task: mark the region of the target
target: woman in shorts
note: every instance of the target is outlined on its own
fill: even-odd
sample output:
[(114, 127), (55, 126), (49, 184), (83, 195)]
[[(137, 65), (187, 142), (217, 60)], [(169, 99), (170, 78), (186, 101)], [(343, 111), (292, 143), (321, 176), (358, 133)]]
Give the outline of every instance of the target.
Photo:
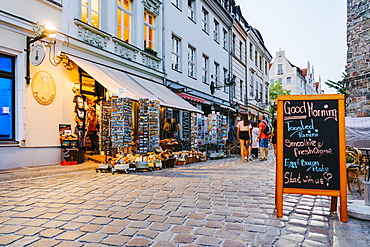
[(241, 158), (242, 162), (248, 162), (249, 152), (249, 145), (251, 134), (250, 130), (251, 128), (250, 120), (249, 122), (246, 115), (243, 115), (242, 121), (238, 122), (237, 127), (237, 136), (239, 140), (240, 144)]

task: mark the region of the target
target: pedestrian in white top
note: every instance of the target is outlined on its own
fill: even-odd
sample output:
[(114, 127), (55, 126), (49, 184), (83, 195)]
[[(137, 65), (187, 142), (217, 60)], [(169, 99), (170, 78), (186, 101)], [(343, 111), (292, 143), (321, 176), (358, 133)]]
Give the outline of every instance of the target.
[(252, 126), (253, 126), (251, 130), (251, 139), (249, 147), (249, 153), (251, 156), (252, 157), (256, 159), (258, 158), (258, 150), (259, 146), (258, 135), (259, 130), (257, 122), (253, 122)]
[(244, 119), (242, 121), (238, 122), (237, 127), (238, 128), (237, 132), (237, 136), (239, 140), (240, 144), (241, 158), (242, 162), (248, 162), (249, 152), (249, 143), (251, 135), (250, 128), (251, 130), (251, 125), (249, 120), (248, 120), (246, 115), (243, 115), (242, 119)]

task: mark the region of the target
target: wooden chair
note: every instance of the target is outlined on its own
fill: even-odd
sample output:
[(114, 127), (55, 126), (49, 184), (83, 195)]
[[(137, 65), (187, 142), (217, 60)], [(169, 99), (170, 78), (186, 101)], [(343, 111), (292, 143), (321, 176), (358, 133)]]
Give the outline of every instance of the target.
[[(360, 152), (359, 149), (364, 148), (370, 148), (370, 140), (359, 140), (353, 142), (353, 148), (362, 154), (361, 163), (362, 167), (361, 170), (364, 175), (364, 181), (366, 181), (366, 177), (367, 173), (369, 173), (370, 165), (370, 159), (369, 154), (370, 156), (369, 151), (360, 150)], [(369, 177), (367, 178), (369, 181)], [(370, 174), (368, 175), (369, 176)]]
[(351, 162), (346, 163), (346, 167), (347, 181), (349, 191), (351, 191), (350, 182), (355, 183), (357, 183), (359, 193), (361, 196), (361, 186), (360, 175), (361, 161), (362, 155), (361, 157), (361, 152), (358, 152), (351, 147), (347, 147), (346, 155), (347, 159)]

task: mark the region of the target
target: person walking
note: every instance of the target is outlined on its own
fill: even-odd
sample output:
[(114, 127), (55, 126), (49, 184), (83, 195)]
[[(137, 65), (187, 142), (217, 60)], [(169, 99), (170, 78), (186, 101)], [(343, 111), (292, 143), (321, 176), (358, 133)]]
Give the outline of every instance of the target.
[(277, 120), (275, 119), (272, 124), (272, 128), (273, 128), (271, 136), (271, 142), (273, 145), (274, 150), (275, 158), (277, 157), (277, 146), (276, 142), (277, 138)]
[(240, 145), (240, 149), (242, 162), (248, 162), (249, 152), (249, 143), (251, 135), (250, 128), (251, 130), (251, 126), (250, 121), (249, 122), (246, 115), (243, 115), (242, 120), (243, 121), (238, 122), (237, 127), (237, 136), (239, 140)]
[(91, 143), (91, 148), (92, 154), (98, 154), (99, 149), (98, 148), (98, 134), (97, 136), (98, 129), (98, 125), (99, 123), (96, 115), (95, 110), (91, 110), (89, 115), (88, 117), (88, 121), (87, 136), (88, 136)]
[(260, 117), (260, 119), (261, 121), (259, 125), (259, 131), (258, 136), (260, 153), (260, 157), (259, 159), (260, 161), (267, 160), (268, 155), (268, 151), (269, 137), (270, 133), (268, 131), (269, 128), (271, 132), (271, 128), (268, 123), (264, 116)]
[(259, 146), (258, 135), (259, 130), (257, 122), (253, 122), (251, 132), (251, 139), (249, 147), (250, 148), (249, 151), (251, 157), (255, 159), (259, 158), (258, 157), (258, 151)]

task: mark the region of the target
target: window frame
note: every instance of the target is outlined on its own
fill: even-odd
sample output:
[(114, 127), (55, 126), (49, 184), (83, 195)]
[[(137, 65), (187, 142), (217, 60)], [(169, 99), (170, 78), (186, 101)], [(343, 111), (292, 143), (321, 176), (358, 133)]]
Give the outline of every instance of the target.
[[(172, 35), (171, 44), (171, 55), (172, 53), (171, 60), (171, 68), (176, 71), (181, 71), (181, 39), (178, 37), (174, 35)], [(176, 57), (176, 62), (177, 68), (174, 68), (174, 57)], [(176, 42), (177, 43), (176, 48), (174, 51), (175, 46), (174, 42)]]
[(283, 75), (283, 64), (278, 64), (277, 67), (277, 74), (279, 75)]
[(226, 51), (227, 50), (228, 38), (228, 32), (227, 30), (223, 28), (223, 47)]
[(223, 70), (224, 84), (224, 92), (227, 93), (229, 92), (227, 92), (227, 88), (226, 84), (225, 84), (228, 77), (228, 71), (224, 66)]
[(208, 80), (209, 74), (209, 57), (207, 55), (203, 54), (202, 57), (202, 82), (206, 84), (208, 84), (209, 78)]
[[(155, 37), (156, 29), (155, 31), (156, 20), (156, 16), (152, 14), (148, 11), (144, 10), (144, 14), (143, 19), (144, 19), (143, 23), (144, 29), (144, 49), (148, 48), (148, 47), (154, 50), (155, 50)], [(153, 30), (153, 39), (151, 43), (149, 38), (150, 36), (148, 31), (151, 31), (149, 30)], [(149, 20), (149, 16), (153, 18), (153, 24), (150, 24)], [(152, 47), (147, 45), (146, 44), (147, 40), (149, 40), (149, 44), (152, 44)], [(147, 16), (148, 20), (146, 18)], [(146, 34), (148, 35), (145, 35)]]
[[(196, 53), (196, 49), (193, 47), (189, 45), (188, 46), (188, 77), (194, 78), (197, 76), (195, 75), (196, 69), (196, 58), (195, 60)], [(192, 54), (191, 59), (190, 58), (190, 50)], [(190, 74), (190, 70), (192, 73), (193, 74)], [(191, 70), (190, 69), (191, 67)]]
[(0, 141), (6, 142), (9, 141), (15, 141), (16, 135), (16, 123), (15, 112), (16, 108), (15, 101), (15, 81), (16, 77), (15, 64), (16, 57), (0, 53), (0, 57), (10, 59), (10, 63), (11, 71), (0, 71), (0, 78), (3, 78), (11, 81), (11, 87), (10, 89), (11, 91), (9, 95), (10, 97), (9, 107), (12, 109), (9, 109), (10, 121), (9, 138), (1, 138), (0, 136)]
[[(132, 4), (130, 0), (128, 0), (130, 6), (128, 11), (124, 6), (124, 0), (122, 0), (123, 5), (119, 5), (116, 1), (117, 10), (116, 15), (118, 11), (120, 11), (122, 12), (121, 17), (122, 21), (119, 23), (118, 22), (118, 16), (117, 16), (116, 21), (116, 37), (121, 40), (122, 40), (127, 43), (131, 43), (132, 21)], [(126, 14), (130, 17), (129, 20), (129, 34), (128, 41), (126, 41), (125, 32), (126, 27), (125, 26), (125, 14)], [(121, 28), (121, 37), (119, 37), (118, 32), (118, 27), (120, 24)]]
[[(88, 24), (93, 27), (99, 29), (101, 28), (101, 0), (85, 0), (88, 1), (88, 6), (86, 6), (82, 0), (80, 4), (81, 10), (81, 21)], [(98, 18), (98, 24), (97, 26), (92, 23), (93, 21), (94, 23), (93, 13), (97, 14)], [(92, 5), (93, 6), (95, 5), (91, 3), (96, 1), (98, 4), (98, 11), (92, 9)], [(86, 9), (87, 15), (87, 21), (85, 20), (83, 20), (83, 10)]]
[(209, 18), (209, 13), (203, 6), (202, 11), (202, 30), (208, 34), (209, 22), (208, 24)]
[[(189, 19), (195, 22), (195, 2), (197, 1), (193, 0), (188, 0), (188, 13), (187, 15)], [(190, 2), (190, 7), (189, 5)]]
[(254, 75), (255, 74), (251, 73), (250, 78), (251, 79), (250, 86), (250, 97), (254, 97)]
[(220, 26), (219, 22), (215, 19), (214, 18), (214, 22), (213, 35), (213, 40), (218, 43), (219, 43), (219, 32)]

